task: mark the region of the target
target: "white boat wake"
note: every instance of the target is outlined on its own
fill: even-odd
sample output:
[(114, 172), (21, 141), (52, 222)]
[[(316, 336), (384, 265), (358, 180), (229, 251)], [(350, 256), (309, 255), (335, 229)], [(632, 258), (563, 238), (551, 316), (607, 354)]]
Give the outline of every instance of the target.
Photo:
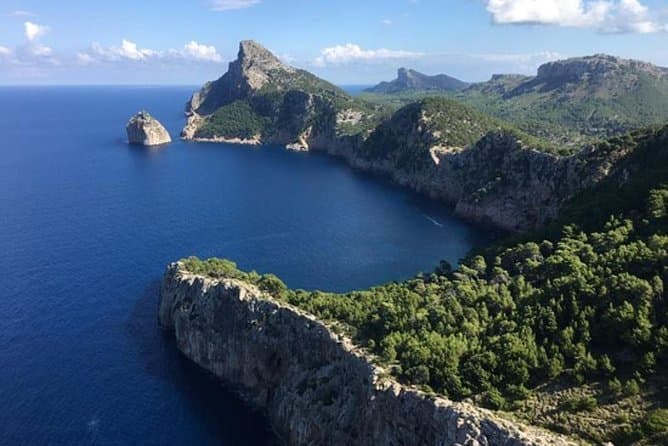
[(443, 227), (443, 224), (428, 215), (424, 214), (423, 215), (424, 217), (435, 225), (439, 227)]

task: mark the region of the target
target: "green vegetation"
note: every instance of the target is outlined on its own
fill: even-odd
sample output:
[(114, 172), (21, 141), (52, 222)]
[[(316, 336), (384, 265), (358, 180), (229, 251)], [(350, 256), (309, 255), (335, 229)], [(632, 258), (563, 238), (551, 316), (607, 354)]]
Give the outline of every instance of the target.
[[(567, 207), (563, 221), (547, 235), (516, 243), (507, 242), (484, 254), (470, 257), (453, 272), (445, 262), (433, 273), (419, 276), (411, 280), (343, 294), (287, 289), (277, 278), (239, 272), (230, 261), (187, 259), (187, 269), (204, 274), (234, 277), (257, 283), (270, 293), (321, 318), (342, 323), (356, 342), (367, 347), (399, 380), (458, 399), (470, 397), (491, 408), (516, 412), (521, 418), (595, 441), (612, 440), (621, 445), (644, 439), (663, 438), (666, 426), (666, 381), (662, 378), (668, 371), (668, 306), (666, 288), (668, 273), (668, 128), (637, 133), (617, 141), (631, 152), (623, 161), (622, 177), (613, 176), (575, 198)], [(592, 411), (611, 425), (605, 430), (582, 415)], [(552, 384), (569, 389), (569, 393), (544, 387)], [(536, 401), (552, 401), (549, 408), (539, 408)], [(467, 133), (452, 136), (465, 143)], [(579, 394), (577, 388), (591, 389)], [(534, 394), (545, 396), (535, 401)]]
[(248, 139), (261, 134), (268, 128), (270, 124), (269, 120), (255, 113), (250, 104), (246, 101), (238, 100), (220, 108), (206, 119), (204, 123), (196, 133), (196, 137), (207, 138), (212, 138), (218, 136), (230, 136)]
[(566, 154), (557, 146), (529, 135), (500, 120), (488, 116), (455, 100), (441, 97), (429, 97), (403, 107), (371, 133), (369, 137), (362, 146), (360, 154), (366, 158), (375, 160), (394, 159), (397, 167), (403, 169), (418, 169), (432, 163), (430, 149), (435, 146), (447, 149), (464, 149), (477, 142), (487, 133), (495, 131), (513, 134), (527, 146), (542, 151), (560, 154)]
[[(605, 67), (591, 65), (589, 76), (573, 79), (544, 76), (533, 77), (514, 75), (502, 75), (493, 77), (490, 81), (474, 84), (467, 88), (456, 92), (425, 90), (412, 90), (389, 94), (367, 93), (359, 96), (368, 101), (396, 108), (426, 97), (440, 96), (456, 99), (486, 114), (511, 123), (521, 130), (537, 137), (544, 138), (568, 148), (572, 151), (599, 138), (617, 135), (633, 129), (662, 123), (668, 120), (668, 76), (654, 74), (647, 68), (632, 67), (603, 58)], [(598, 61), (602, 57), (593, 57)]]

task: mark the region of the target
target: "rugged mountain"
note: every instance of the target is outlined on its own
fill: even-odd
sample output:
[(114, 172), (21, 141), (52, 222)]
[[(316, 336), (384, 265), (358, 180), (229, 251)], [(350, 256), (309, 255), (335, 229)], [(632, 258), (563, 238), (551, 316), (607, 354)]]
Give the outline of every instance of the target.
[(229, 69), (220, 79), (208, 83), (190, 99), (186, 107), (188, 122), (181, 135), (187, 139), (226, 140), (251, 143), (272, 142), (283, 144), (293, 149), (308, 149), (310, 145), (325, 141), (334, 142), (341, 138), (363, 132), (374, 125), (380, 118), (382, 110), (351, 97), (337, 87), (307, 72), (285, 64), (265, 48), (253, 41), (241, 41), (237, 59), (229, 64)]
[(632, 129), (668, 121), (668, 69), (640, 61), (623, 59), (606, 55), (596, 55), (546, 63), (539, 67), (537, 75), (532, 77), (507, 75), (496, 75), (490, 81), (476, 84), (456, 94), (457, 98), (489, 114), (507, 120), (536, 135), (550, 137), (554, 140), (563, 142), (577, 140), (577, 135), (592, 136), (608, 136)]
[(422, 91), (426, 90), (433, 91), (457, 91), (465, 88), (470, 84), (444, 74), (429, 76), (411, 69), (403, 68), (398, 68), (397, 79), (387, 82), (382, 82), (375, 86), (364, 90), (371, 93), (390, 94), (411, 91)]
[(171, 138), (168, 132), (160, 122), (145, 111), (141, 111), (133, 116), (126, 125), (126, 132), (129, 144), (149, 146), (155, 146), (167, 144), (171, 142)]

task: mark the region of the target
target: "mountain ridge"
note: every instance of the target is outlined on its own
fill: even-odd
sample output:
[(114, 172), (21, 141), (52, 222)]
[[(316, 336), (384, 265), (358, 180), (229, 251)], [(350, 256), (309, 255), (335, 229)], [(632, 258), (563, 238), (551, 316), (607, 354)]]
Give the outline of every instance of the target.
[(463, 90), (470, 84), (445, 74), (427, 75), (412, 69), (402, 68), (397, 69), (397, 78), (388, 82), (382, 82), (373, 87), (365, 89), (364, 92), (387, 94), (416, 90), (453, 91)]
[(438, 92), (427, 90), (415, 90), (391, 93), (366, 93), (363, 98), (379, 103), (394, 105), (403, 105), (422, 97), (442, 94), (459, 100), (487, 114), (512, 123), (526, 132), (575, 149), (598, 138), (614, 136), (638, 128), (661, 124), (668, 121), (668, 69), (646, 62), (602, 54), (590, 55), (549, 62), (541, 65), (534, 76), (511, 74), (495, 74), (490, 80), (471, 84), (465, 88), (454, 92)]

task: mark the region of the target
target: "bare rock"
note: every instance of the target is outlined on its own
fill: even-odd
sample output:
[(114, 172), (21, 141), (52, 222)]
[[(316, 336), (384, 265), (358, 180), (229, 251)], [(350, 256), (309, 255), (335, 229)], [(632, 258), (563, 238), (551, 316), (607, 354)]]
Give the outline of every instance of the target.
[(141, 111), (132, 117), (126, 126), (126, 131), (129, 143), (146, 146), (155, 146), (167, 144), (171, 142), (171, 137), (163, 125), (146, 111)]

